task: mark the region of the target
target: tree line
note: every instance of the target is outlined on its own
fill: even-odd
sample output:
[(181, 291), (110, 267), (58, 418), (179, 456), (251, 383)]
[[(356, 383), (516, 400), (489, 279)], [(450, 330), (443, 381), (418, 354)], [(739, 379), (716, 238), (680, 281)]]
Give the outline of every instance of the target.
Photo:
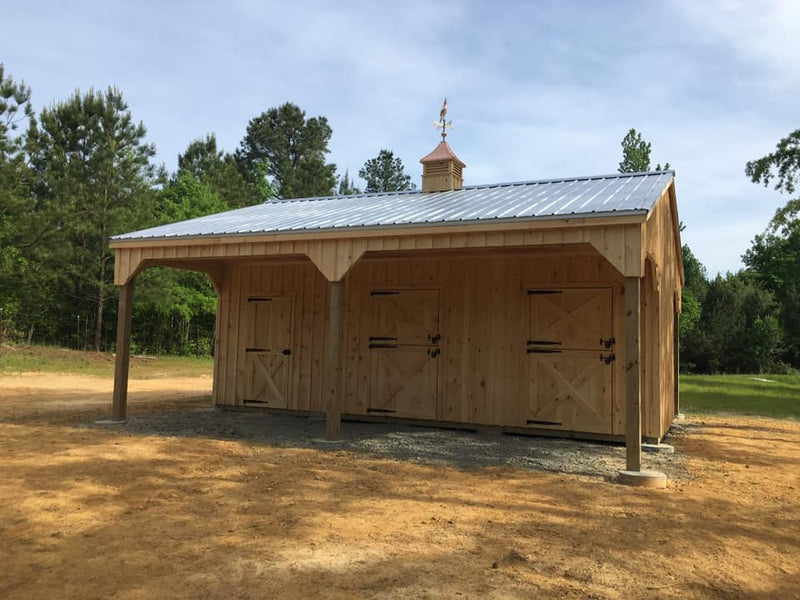
[[(309, 117), (291, 102), (267, 110), (250, 120), (235, 152), (221, 150), (213, 133), (189, 142), (173, 173), (154, 163), (155, 146), (147, 141), (145, 125), (135, 121), (119, 89), (79, 91), (34, 114), (30, 87), (6, 74), (0, 63), (0, 341), (45, 343), (100, 351), (114, 347), (116, 310), (112, 252), (108, 248), (108, 238), (115, 234), (284, 198), (361, 193), (347, 170), (342, 175), (327, 159), (332, 130), (325, 116)], [(744, 270), (711, 277), (686, 244), (681, 250), (686, 279), (679, 327), (683, 369), (700, 372), (758, 372), (800, 369), (800, 199), (790, 199), (743, 255)], [(213, 343), (216, 296), (205, 274), (150, 267), (138, 277), (134, 306), (132, 350), (145, 353), (210, 354)], [(778, 142), (775, 152), (746, 164), (745, 173), (751, 180), (793, 196), (800, 174), (800, 129)], [(358, 171), (368, 193), (415, 189), (399, 158), (384, 148)], [(623, 157), (619, 172), (649, 171), (651, 145), (633, 128), (622, 141)]]
[[(269, 109), (249, 121), (243, 138), (234, 153), (221, 150), (213, 133), (191, 141), (179, 156), (177, 169), (171, 173), (154, 162), (156, 147), (146, 139), (146, 129), (133, 116), (119, 89), (79, 91), (34, 114), (30, 87), (11, 77), (0, 63), (0, 340), (44, 343), (84, 349), (111, 349), (115, 338), (116, 305), (113, 281), (113, 254), (107, 246), (111, 235), (278, 199), (360, 193), (346, 170), (342, 176), (327, 158), (332, 130), (325, 116), (311, 117), (291, 102)], [(208, 354), (212, 349), (216, 299), (206, 275), (168, 269), (148, 268), (137, 278), (131, 346), (134, 352)], [(400, 159), (384, 148), (359, 171), (368, 192), (414, 189)]]
[[(800, 367), (800, 199), (790, 199), (775, 215), (763, 233), (756, 236), (742, 258), (746, 268), (737, 272), (709, 277), (706, 269), (686, 244), (681, 247), (685, 278), (679, 327), (680, 333), (681, 368), (686, 372), (726, 373), (790, 372)], [(754, 184), (773, 185), (778, 192), (793, 194), (800, 179), (800, 130), (796, 130), (778, 142), (774, 152), (745, 164), (745, 174)], [(619, 172), (649, 171), (651, 146), (636, 129), (631, 129), (622, 141), (623, 159), (619, 166)]]

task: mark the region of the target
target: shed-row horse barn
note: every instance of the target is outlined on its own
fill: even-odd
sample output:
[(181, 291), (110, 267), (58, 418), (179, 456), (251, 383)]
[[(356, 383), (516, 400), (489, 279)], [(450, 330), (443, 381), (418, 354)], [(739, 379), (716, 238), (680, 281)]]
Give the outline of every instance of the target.
[(503, 427), (506, 431), (612, 440), (628, 440), (629, 468), (637, 469), (641, 440), (660, 442), (677, 412), (677, 323), (683, 274), (672, 171), (463, 187), (460, 162), (444, 141), (423, 162), (423, 191), (385, 193), (278, 201), (114, 237), (116, 283), (121, 286), (114, 419), (124, 419), (133, 280), (143, 267), (155, 265), (203, 271), (211, 277), (218, 295), (213, 394), (217, 406), (326, 413), (328, 437), (337, 437), (341, 419), (400, 419), (437, 424)]

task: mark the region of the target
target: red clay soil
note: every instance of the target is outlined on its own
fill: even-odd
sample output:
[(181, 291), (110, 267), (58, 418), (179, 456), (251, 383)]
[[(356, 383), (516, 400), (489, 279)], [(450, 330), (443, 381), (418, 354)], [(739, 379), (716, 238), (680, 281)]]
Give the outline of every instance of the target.
[[(672, 482), (666, 491), (632, 489), (596, 478), (499, 468), (468, 471), (375, 458), (350, 452), (281, 448), (243, 441), (146, 436), (86, 427), (87, 422), (107, 416), (111, 383), (106, 377), (39, 375), (0, 376), (0, 598), (288, 598), (721, 598), (800, 599), (800, 422), (736, 417), (706, 417), (681, 438), (677, 451), (688, 455), (692, 479)], [(131, 413), (208, 405), (209, 377), (131, 382)]]

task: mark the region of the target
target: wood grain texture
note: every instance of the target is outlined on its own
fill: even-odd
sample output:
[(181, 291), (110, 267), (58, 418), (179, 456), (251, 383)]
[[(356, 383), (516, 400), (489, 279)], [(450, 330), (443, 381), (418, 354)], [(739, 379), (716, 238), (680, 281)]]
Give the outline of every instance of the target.
[(119, 299), (117, 329), (117, 339), (115, 353), (115, 367), (114, 384), (112, 400), (112, 421), (125, 421), (127, 413), (127, 401), (131, 330), (131, 322), (134, 282), (130, 281), (121, 287), (119, 293)]

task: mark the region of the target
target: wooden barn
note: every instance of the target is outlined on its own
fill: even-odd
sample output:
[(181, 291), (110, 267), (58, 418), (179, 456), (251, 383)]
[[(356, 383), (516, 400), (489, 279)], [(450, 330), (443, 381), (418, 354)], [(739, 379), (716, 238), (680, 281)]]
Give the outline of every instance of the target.
[(131, 307), (134, 279), (143, 268), (154, 265), (207, 272), (218, 294), (213, 396), (217, 406), (326, 414), (328, 438), (336, 439), (342, 419), (399, 419), (452, 426), (495, 426), (513, 432), (628, 441), (628, 468), (637, 470), (641, 441), (659, 442), (678, 412), (677, 327), (683, 275), (673, 173), (668, 171), (463, 187), (463, 164), (444, 140), (423, 160), (422, 190), (277, 201), (114, 237), (115, 281), (121, 288), (113, 418), (125, 419)]

